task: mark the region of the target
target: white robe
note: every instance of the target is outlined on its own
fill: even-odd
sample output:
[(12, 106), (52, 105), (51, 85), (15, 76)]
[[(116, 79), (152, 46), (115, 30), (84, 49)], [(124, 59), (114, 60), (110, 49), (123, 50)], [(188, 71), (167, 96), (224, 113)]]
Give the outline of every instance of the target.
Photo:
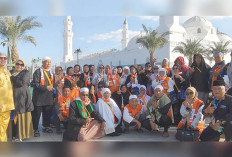
[[(113, 99), (110, 98), (110, 102), (108, 102), (109, 106), (105, 103), (107, 102), (105, 102), (100, 97), (96, 105), (96, 109), (100, 114), (105, 121), (106, 126), (105, 129), (105, 134), (109, 134), (115, 132), (115, 126), (116, 128), (118, 124), (119, 126), (120, 120), (121, 122), (122, 115), (121, 111), (118, 106)], [(114, 113), (114, 115), (118, 118), (118, 122), (116, 125), (114, 122), (114, 117), (111, 110), (110, 111), (109, 105), (113, 111)]]

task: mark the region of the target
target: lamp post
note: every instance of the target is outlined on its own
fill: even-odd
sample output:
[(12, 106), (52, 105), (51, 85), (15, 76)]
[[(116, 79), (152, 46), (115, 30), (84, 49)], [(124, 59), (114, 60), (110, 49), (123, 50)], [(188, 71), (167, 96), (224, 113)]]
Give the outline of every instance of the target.
[(77, 55), (77, 63), (79, 66), (79, 54), (83, 52), (79, 49), (81, 48), (77, 49), (76, 49), (74, 53)]

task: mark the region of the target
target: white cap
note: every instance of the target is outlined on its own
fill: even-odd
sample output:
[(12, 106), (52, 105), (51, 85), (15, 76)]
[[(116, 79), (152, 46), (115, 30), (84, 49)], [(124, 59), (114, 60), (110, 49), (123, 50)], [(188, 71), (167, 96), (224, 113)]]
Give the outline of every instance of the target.
[(164, 72), (165, 74), (163, 75), (166, 75), (166, 69), (164, 68), (159, 68), (158, 73), (160, 72)]
[(86, 87), (84, 87), (80, 89), (80, 93), (85, 92), (89, 92), (89, 89)]
[(51, 58), (47, 56), (43, 57), (42, 61), (51, 60)]
[(102, 96), (105, 92), (109, 92), (111, 95), (111, 92), (109, 88), (103, 88), (101, 92)]
[(169, 59), (168, 58), (164, 58), (163, 60), (167, 60), (169, 63)]
[(135, 95), (130, 95), (129, 98), (129, 100), (134, 99), (134, 98), (137, 99), (137, 96)]
[(2, 52), (0, 52), (0, 56), (6, 56), (6, 54)]
[(163, 91), (163, 86), (161, 85), (157, 85), (155, 88), (155, 90), (159, 88), (160, 89)]

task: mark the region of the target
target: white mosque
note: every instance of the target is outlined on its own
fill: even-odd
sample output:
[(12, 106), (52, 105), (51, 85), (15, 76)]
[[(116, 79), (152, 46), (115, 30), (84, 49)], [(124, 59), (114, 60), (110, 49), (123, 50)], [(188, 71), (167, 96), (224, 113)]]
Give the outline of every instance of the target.
[[(162, 62), (163, 58), (167, 58), (170, 60), (170, 64), (173, 65), (174, 60), (182, 54), (174, 53), (173, 49), (181, 43), (179, 42), (184, 42), (188, 39), (193, 39), (197, 40), (200, 39), (203, 46), (207, 47), (214, 42), (227, 41), (232, 41), (230, 37), (224, 33), (218, 32), (211, 22), (202, 17), (196, 16), (193, 17), (184, 22), (183, 25), (180, 24), (178, 16), (159, 16), (159, 25), (157, 29), (159, 34), (170, 31), (172, 33), (166, 36), (168, 43), (162, 48), (157, 49), (154, 57), (158, 59), (158, 63)], [(92, 64), (98, 66), (99, 64), (115, 66), (121, 65), (144, 64), (149, 61), (149, 54), (147, 49), (141, 45), (136, 43), (137, 38), (145, 35), (144, 33), (140, 33), (129, 40), (128, 35), (128, 23), (126, 19), (123, 24), (121, 45), (122, 43), (122, 50), (112, 49), (81, 56), (78, 60), (78, 63), (82, 66), (85, 64)], [(64, 38), (64, 55), (63, 62), (61, 62), (61, 66), (64, 68), (77, 64), (77, 60), (73, 59), (74, 53), (72, 46), (72, 40), (73, 36), (71, 16), (67, 16), (64, 23), (65, 27), (63, 36)], [(229, 54), (225, 56), (226, 63), (230, 61), (230, 57)], [(232, 49), (232, 44), (230, 44), (228, 48)]]

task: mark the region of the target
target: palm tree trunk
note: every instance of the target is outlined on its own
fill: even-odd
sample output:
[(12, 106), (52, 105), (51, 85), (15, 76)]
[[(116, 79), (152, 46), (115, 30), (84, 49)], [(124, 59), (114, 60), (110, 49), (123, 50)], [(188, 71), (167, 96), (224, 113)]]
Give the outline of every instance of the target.
[(191, 66), (193, 62), (193, 57), (191, 56), (188, 57), (189, 61), (189, 66)]
[(154, 60), (153, 62), (154, 56), (154, 52), (150, 51), (149, 54), (150, 52), (150, 64), (152, 65), (152, 69), (154, 69)]
[(12, 58), (12, 62), (15, 63), (19, 58), (17, 47), (15, 46), (16, 45), (12, 46), (11, 56)]

